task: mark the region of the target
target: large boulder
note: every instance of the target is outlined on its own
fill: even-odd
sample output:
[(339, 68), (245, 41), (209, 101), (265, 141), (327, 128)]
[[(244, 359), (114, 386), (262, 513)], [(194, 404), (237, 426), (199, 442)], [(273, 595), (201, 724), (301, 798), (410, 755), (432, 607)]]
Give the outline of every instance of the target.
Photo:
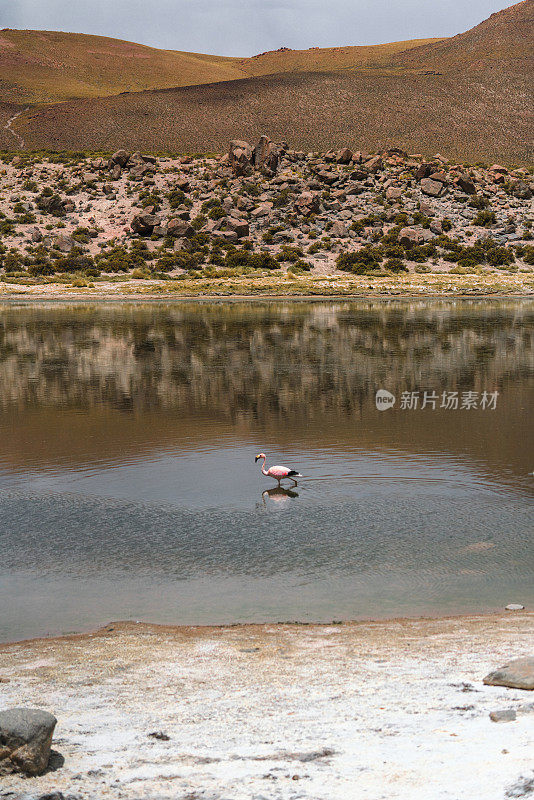
[(53, 733), (57, 722), (56, 718), (50, 713), (37, 709), (15, 708), (0, 712), (0, 775), (20, 772), (30, 776), (41, 775), (45, 771), (49, 760)]
[(151, 235), (155, 227), (160, 225), (161, 220), (159, 216), (154, 213), (154, 206), (148, 206), (141, 212), (133, 217), (130, 226), (132, 231), (140, 235)]
[(250, 176), (252, 173), (253, 149), (247, 142), (240, 140), (233, 140), (230, 142), (229, 157), (229, 161), (231, 169), (237, 177), (244, 176)]
[(120, 149), (114, 153), (109, 160), (109, 164), (108, 165), (110, 169), (115, 165), (119, 165), (121, 168), (125, 167), (128, 163), (130, 159), (130, 153), (123, 149)]
[(437, 180), (433, 180), (430, 178), (423, 178), (420, 183), (421, 189), (423, 193), (429, 196), (438, 197), (442, 194), (443, 190), (443, 183)]
[(188, 238), (194, 235), (195, 231), (190, 222), (179, 217), (173, 217), (168, 220), (167, 227), (167, 234), (170, 236), (182, 238), (183, 236)]
[(271, 177), (276, 174), (278, 167), (280, 150), (278, 146), (270, 140), (269, 136), (262, 135), (253, 152), (253, 160), (255, 168), (260, 170), (266, 175)]
[(502, 686), (519, 689), (534, 690), (534, 656), (526, 656), (509, 662), (500, 668), (488, 674), (483, 681), (485, 685)]
[(298, 197), (295, 204), (295, 210), (300, 213), (306, 216), (318, 213), (320, 209), (320, 199), (318, 194), (306, 191), (304, 191)]
[(469, 176), (465, 175), (460, 175), (455, 182), (458, 187), (466, 194), (476, 194), (476, 188), (474, 183)]

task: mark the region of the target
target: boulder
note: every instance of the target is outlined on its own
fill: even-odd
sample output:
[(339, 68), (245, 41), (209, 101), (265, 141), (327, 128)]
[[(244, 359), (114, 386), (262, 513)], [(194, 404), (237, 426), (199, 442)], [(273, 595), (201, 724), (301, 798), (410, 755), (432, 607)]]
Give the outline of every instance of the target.
[(424, 240), (423, 229), (416, 227), (405, 227), (399, 231), (398, 238), (399, 243), (404, 246), (409, 248), (410, 247), (421, 244)]
[(298, 197), (295, 204), (295, 210), (300, 213), (306, 216), (318, 213), (320, 209), (320, 200), (319, 195), (308, 191), (304, 191)]
[(397, 200), (401, 198), (403, 193), (403, 189), (399, 187), (389, 186), (386, 191), (386, 199), (391, 200)]
[(258, 143), (254, 149), (252, 157), (255, 168), (260, 170), (266, 175), (270, 177), (274, 176), (278, 168), (279, 158), (279, 149), (277, 145), (272, 142), (268, 136), (262, 135)]
[(336, 238), (346, 238), (348, 235), (348, 231), (344, 224), (340, 220), (336, 220), (333, 224), (329, 231), (330, 236)]
[(53, 244), (54, 248), (58, 250), (63, 253), (70, 253), (73, 247), (77, 246), (77, 242), (71, 237), (67, 235), (63, 234), (58, 236), (54, 239)]
[(245, 176), (250, 176), (252, 173), (252, 165), (253, 151), (251, 147), (247, 142), (239, 140), (233, 140), (230, 142), (229, 157), (229, 161), (231, 169), (236, 177)]
[(443, 184), (439, 181), (433, 180), (429, 178), (423, 178), (420, 184), (422, 192), (428, 196), (439, 197), (443, 190)]
[(189, 222), (179, 217), (173, 217), (168, 220), (167, 227), (167, 235), (175, 237), (186, 237), (188, 238), (194, 235), (195, 231)]
[(469, 194), (476, 194), (476, 189), (475, 185), (473, 182), (467, 175), (461, 175), (456, 179), (455, 183), (464, 193)]
[(377, 155), (365, 162), (365, 167), (372, 173), (376, 173), (380, 171), (383, 167), (383, 161), (381, 156)]
[(515, 185), (512, 191), (513, 196), (518, 199), (522, 199), (527, 200), (533, 198), (533, 193), (530, 187), (526, 183), (522, 181), (518, 181)]
[(0, 712), (0, 775), (20, 772), (30, 776), (40, 775), (45, 771), (49, 760), (53, 733), (57, 722), (56, 718), (50, 713), (37, 709), (15, 708)]
[(429, 177), (432, 172), (435, 171), (435, 165), (431, 163), (424, 162), (420, 164), (415, 173), (415, 177), (418, 181)]
[(350, 163), (353, 157), (353, 154), (351, 150), (347, 148), (343, 148), (336, 153), (335, 159), (338, 164), (343, 164), (345, 165)]
[(119, 149), (110, 157), (109, 164), (110, 168), (113, 168), (114, 165), (118, 165), (122, 168), (126, 166), (131, 158), (130, 153), (123, 149)]
[(534, 690), (534, 656), (526, 656), (509, 662), (500, 668), (488, 674), (483, 681), (485, 685), (502, 686), (519, 689)]
[(159, 216), (154, 213), (154, 206), (150, 206), (134, 216), (130, 224), (131, 230), (135, 233), (142, 235), (151, 235), (155, 227), (159, 225), (161, 221)]
[(238, 238), (244, 238), (248, 237), (250, 232), (249, 228), (249, 224), (244, 220), (230, 217), (227, 221), (227, 230), (235, 232)]
[(121, 177), (122, 171), (120, 164), (114, 164), (112, 170), (112, 178), (113, 180), (117, 180)]

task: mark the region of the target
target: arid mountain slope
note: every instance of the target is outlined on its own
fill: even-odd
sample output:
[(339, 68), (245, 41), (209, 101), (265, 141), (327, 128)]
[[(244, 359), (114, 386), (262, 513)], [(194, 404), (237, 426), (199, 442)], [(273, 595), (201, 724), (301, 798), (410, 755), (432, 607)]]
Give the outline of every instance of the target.
[(445, 71), (473, 71), (501, 70), (523, 72), (527, 70), (531, 72), (534, 68), (534, 0), (524, 0), (519, 3), (494, 14), (478, 25), (466, 32), (451, 38), (413, 49), (409, 52), (402, 52), (395, 60), (399, 67), (433, 69)]
[(215, 82), (281, 72), (342, 69), (379, 65), (408, 48), (439, 40), (418, 40), (363, 47), (314, 48), (302, 51), (283, 49), (262, 54), (252, 58), (233, 58), (159, 49), (112, 38), (73, 33), (15, 30), (1, 30), (0, 35), (0, 100), (24, 103), (46, 102), (113, 95), (123, 92), (176, 87)]
[[(358, 67), (340, 68), (346, 53), (337, 53), (337, 69), (298, 71), (304, 65), (302, 52), (284, 51), (278, 55), (293, 62), (294, 71), (194, 86), (127, 94), (119, 96), (70, 102), (29, 111), (16, 119), (16, 128), (30, 148), (113, 150), (119, 145), (159, 152), (222, 152), (232, 137), (255, 139), (265, 131), (275, 138), (289, 140), (295, 148), (322, 150), (343, 146), (372, 150), (393, 146), (430, 154), (438, 150), (458, 160), (503, 160), (510, 164), (533, 164), (534, 50), (533, 0), (523, 0), (455, 38), (418, 47), (377, 57)], [(273, 53), (240, 62), (265, 62), (261, 69), (271, 69)], [(317, 62), (326, 63), (324, 53)]]
[(103, 96), (122, 92), (202, 83), (246, 77), (247, 73), (236, 66), (236, 59), (176, 51), (160, 50), (129, 42), (105, 37), (71, 33), (15, 30), (1, 30), (0, 35), (0, 99), (24, 103), (57, 101), (74, 98)]

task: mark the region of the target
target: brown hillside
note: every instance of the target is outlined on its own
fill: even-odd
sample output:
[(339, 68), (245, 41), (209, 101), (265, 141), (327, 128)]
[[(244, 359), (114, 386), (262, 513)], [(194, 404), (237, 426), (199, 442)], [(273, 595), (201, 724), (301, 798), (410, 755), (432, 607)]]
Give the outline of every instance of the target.
[(270, 52), (251, 58), (230, 58), (177, 51), (161, 50), (117, 39), (83, 34), (39, 31), (3, 30), (0, 34), (0, 100), (28, 103), (58, 101), (77, 98), (99, 97), (148, 89), (171, 88), (288, 71), (331, 70), (382, 64), (394, 55), (411, 47), (440, 40), (418, 40), (363, 47), (314, 48), (303, 51), (284, 50)]
[(400, 67), (434, 69), (446, 71), (459, 70), (482, 71), (492, 69), (522, 72), (526, 69), (532, 71), (534, 67), (534, 0), (525, 0), (519, 3), (494, 14), (478, 25), (466, 32), (445, 40), (403, 53), (394, 59)]
[(147, 89), (189, 85), (247, 76), (236, 64), (236, 59), (176, 51), (161, 50), (125, 41), (92, 35), (57, 32), (14, 30), (1, 30), (0, 35), (0, 99), (24, 102), (45, 102), (81, 97), (93, 97)]
[(194, 86), (67, 103), (29, 112), (16, 120), (16, 129), (23, 135), (27, 146), (60, 149), (113, 149), (120, 145), (155, 151), (221, 152), (232, 137), (255, 139), (262, 132), (290, 141), (295, 148), (323, 150), (343, 145), (372, 150), (394, 145), (429, 154), (438, 150), (453, 158), (469, 160), (503, 160), (511, 163), (530, 164), (534, 161), (532, 129), (534, 100), (532, 63), (530, 53), (534, 51), (534, 27), (530, 23), (534, 0), (524, 0), (454, 39), (394, 55), (389, 63), (328, 72), (295, 72)]

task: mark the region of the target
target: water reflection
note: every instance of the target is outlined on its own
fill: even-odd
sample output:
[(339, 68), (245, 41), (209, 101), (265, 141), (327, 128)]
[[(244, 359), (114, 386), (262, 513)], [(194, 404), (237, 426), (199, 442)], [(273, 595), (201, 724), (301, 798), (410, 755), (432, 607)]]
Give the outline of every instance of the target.
[[(127, 305), (4, 305), (0, 314), (0, 638), (85, 626), (123, 616), (175, 622), (316, 618), (408, 613), (438, 613), (499, 607), (513, 599), (534, 601), (532, 477), (534, 370), (534, 301), (198, 303)], [(403, 391), (499, 391), (496, 411), (426, 409), (377, 411), (374, 400), (378, 387), (400, 396)], [(254, 467), (253, 457), (264, 449), (271, 463), (294, 464), (304, 476), (295, 487), (278, 489)]]

